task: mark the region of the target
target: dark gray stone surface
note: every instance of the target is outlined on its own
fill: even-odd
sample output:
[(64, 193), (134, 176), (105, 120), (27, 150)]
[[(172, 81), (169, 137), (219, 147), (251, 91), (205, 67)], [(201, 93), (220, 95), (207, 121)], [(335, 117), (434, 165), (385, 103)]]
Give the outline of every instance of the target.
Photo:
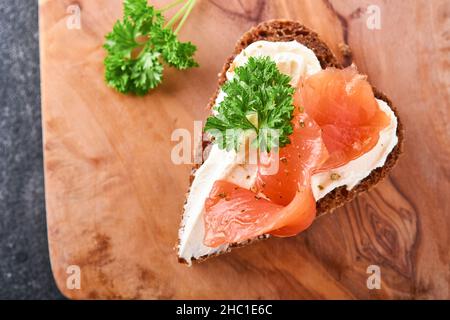
[(37, 0), (22, 0), (18, 1), (0, 0), (0, 152), (0, 299), (43, 299), (62, 298), (56, 287), (51, 273), (47, 246), (42, 153), (40, 106), (39, 56), (38, 35), (38, 15)]

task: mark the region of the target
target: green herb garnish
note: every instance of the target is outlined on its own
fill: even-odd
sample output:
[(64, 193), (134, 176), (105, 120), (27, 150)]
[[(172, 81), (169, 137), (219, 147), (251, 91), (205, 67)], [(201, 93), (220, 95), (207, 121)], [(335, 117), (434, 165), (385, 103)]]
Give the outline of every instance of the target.
[[(177, 37), (178, 32), (186, 20), (194, 5), (197, 0), (178, 0), (158, 10), (147, 4), (147, 0), (124, 0), (124, 18), (116, 22), (112, 31), (107, 35), (104, 47), (107, 51), (107, 55), (104, 61), (106, 82), (120, 92), (125, 93), (133, 93), (139, 95), (144, 95), (151, 89), (155, 88), (162, 82), (163, 62), (178, 69), (185, 69), (198, 66), (193, 56), (197, 48), (190, 42), (180, 42)], [(183, 2), (185, 3), (166, 25), (162, 13)], [(171, 29), (178, 23), (176, 30)]]
[[(259, 149), (268, 152), (274, 147), (282, 147), (291, 142), (289, 136), (293, 131), (291, 120), (293, 116), (293, 98), (294, 88), (289, 84), (290, 77), (281, 73), (278, 69), (275, 62), (268, 57), (250, 57), (246, 64), (235, 69), (235, 76), (221, 87), (226, 97), (215, 109), (216, 115), (208, 117), (205, 126), (205, 131), (213, 135), (220, 148), (228, 150), (234, 149), (238, 151), (243, 133), (249, 130), (256, 132), (257, 138), (253, 141)], [(275, 130), (277, 139), (273, 139)]]

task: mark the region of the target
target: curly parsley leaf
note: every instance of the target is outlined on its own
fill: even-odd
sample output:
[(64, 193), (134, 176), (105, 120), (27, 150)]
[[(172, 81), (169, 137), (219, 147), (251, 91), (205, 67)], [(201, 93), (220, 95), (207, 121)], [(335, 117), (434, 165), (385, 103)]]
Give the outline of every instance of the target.
[(294, 88), (289, 85), (290, 77), (281, 73), (274, 62), (268, 57), (250, 57), (246, 64), (235, 69), (235, 76), (223, 85), (222, 89), (225, 94), (225, 99), (214, 108), (215, 114), (207, 119), (204, 130), (214, 136), (214, 140), (220, 148), (229, 150), (233, 149), (238, 150), (240, 145), (243, 132), (250, 130), (257, 134), (255, 142), (260, 149), (269, 152), (272, 147), (283, 147), (290, 142), (289, 135), (293, 132), (292, 121), (294, 107), (293, 100)]
[(196, 46), (189, 42), (179, 42), (175, 34), (169, 29), (164, 29), (160, 32), (157, 30), (151, 33), (150, 36), (152, 40), (151, 42), (158, 51), (161, 52), (165, 62), (171, 66), (181, 70), (193, 67), (197, 67), (198, 63), (194, 60), (193, 56), (196, 50)]
[[(117, 21), (110, 33), (106, 35), (105, 47), (107, 55), (104, 61), (105, 69), (105, 79), (108, 84), (123, 93), (131, 93), (144, 96), (150, 89), (156, 88), (162, 81), (163, 69), (163, 62), (180, 70), (198, 66), (193, 57), (196, 51), (196, 46), (189, 42), (179, 42), (176, 33), (171, 28), (178, 19), (182, 19), (176, 28), (177, 32), (186, 19), (195, 3), (195, 0), (186, 0), (185, 4), (171, 21), (169, 26), (164, 26), (164, 18), (161, 11), (156, 10), (153, 6), (149, 6), (146, 0), (124, 0), (124, 15), (122, 21)], [(165, 8), (169, 9), (183, 1), (177, 0)]]

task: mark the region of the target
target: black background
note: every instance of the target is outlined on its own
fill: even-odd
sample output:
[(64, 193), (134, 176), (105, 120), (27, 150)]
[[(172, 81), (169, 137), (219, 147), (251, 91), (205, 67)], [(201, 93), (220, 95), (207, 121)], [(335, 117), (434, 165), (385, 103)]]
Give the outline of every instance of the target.
[(47, 245), (42, 155), (39, 64), (38, 11), (37, 0), (0, 0), (0, 207), (0, 299), (44, 299), (61, 298), (51, 274)]

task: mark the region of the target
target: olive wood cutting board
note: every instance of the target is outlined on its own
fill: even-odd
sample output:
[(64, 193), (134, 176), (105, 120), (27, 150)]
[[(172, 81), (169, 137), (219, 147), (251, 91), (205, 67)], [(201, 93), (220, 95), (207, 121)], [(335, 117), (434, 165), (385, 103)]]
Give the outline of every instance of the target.
[[(150, 299), (195, 298), (274, 298), (335, 299), (449, 298), (449, 232), (450, 228), (449, 185), (450, 27), (450, 3), (445, 0), (390, 1), (370, 0), (327, 1), (315, 0), (278, 1), (200, 0), (180, 33), (181, 40), (190, 40), (198, 46), (197, 59), (202, 67), (186, 71), (166, 70), (164, 83), (145, 97), (125, 96), (106, 86), (103, 79), (104, 36), (123, 12), (120, 0), (40, 0), (40, 30), (43, 138), (48, 238), (52, 269), (58, 286), (64, 295), (71, 298), (131, 298)], [(316, 31), (344, 64), (355, 62), (361, 72), (368, 74), (371, 82), (390, 97), (398, 109), (406, 130), (404, 153), (391, 175), (369, 192), (331, 214), (317, 220), (312, 227), (297, 237), (267, 240), (189, 268), (177, 262), (174, 249), (190, 170), (190, 165), (175, 165), (169, 156), (176, 143), (169, 138), (175, 128), (193, 129), (193, 120), (203, 120), (209, 113), (205, 106), (216, 87), (217, 74), (240, 36), (253, 25), (273, 17), (297, 20)], [(368, 288), (367, 283), (372, 265), (380, 267), (381, 289)]]

